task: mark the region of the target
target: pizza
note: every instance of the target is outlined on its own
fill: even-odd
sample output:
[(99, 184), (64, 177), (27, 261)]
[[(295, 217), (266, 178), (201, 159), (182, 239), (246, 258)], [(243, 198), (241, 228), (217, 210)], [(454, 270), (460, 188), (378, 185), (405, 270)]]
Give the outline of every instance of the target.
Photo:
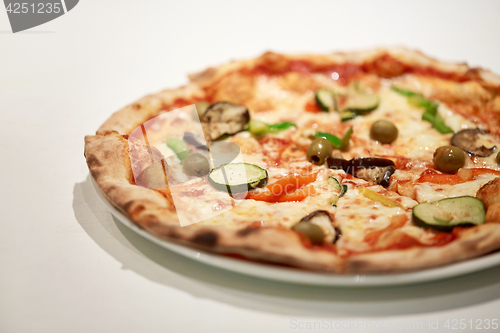
[(268, 52), (254, 59), (229, 62), (189, 76), (188, 85), (147, 96), (113, 114), (93, 135), (85, 137), (85, 155), (91, 176), (110, 202), (146, 231), (164, 240), (236, 258), (339, 274), (405, 272), (444, 265), (488, 254), (500, 248), (500, 77), (487, 70), (435, 60), (417, 51), (399, 48), (318, 55), (291, 55)]

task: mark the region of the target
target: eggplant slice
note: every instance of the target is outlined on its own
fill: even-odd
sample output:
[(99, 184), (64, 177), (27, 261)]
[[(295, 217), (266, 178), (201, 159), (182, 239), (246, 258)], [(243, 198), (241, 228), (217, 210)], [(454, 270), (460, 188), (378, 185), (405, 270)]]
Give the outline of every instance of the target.
[(208, 140), (213, 141), (226, 134), (231, 135), (243, 130), (250, 119), (249, 110), (244, 106), (235, 104), (228, 102), (217, 102), (209, 107), (200, 118), (203, 130)]
[(371, 157), (365, 158), (354, 158), (348, 161), (343, 159), (329, 157), (327, 160), (327, 164), (330, 169), (341, 169), (355, 177), (359, 178), (381, 185), (385, 187), (389, 186), (389, 182), (390, 178), (396, 169), (394, 162), (388, 159)]
[(483, 145), (479, 146), (476, 143), (480, 136), (480, 135), (489, 134), (489, 131), (487, 130), (477, 128), (475, 129), (467, 129), (460, 131), (453, 135), (451, 139), (451, 144), (462, 149), (471, 155), (474, 155), (480, 157), (487, 157), (494, 153), (496, 146), (490, 147), (492, 148), (487, 148)]

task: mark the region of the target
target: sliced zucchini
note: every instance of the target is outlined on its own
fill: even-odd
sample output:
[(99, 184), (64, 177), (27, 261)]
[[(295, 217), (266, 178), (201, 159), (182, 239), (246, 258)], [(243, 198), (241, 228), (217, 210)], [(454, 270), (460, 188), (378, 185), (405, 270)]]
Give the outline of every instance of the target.
[(329, 201), (329, 202), (333, 207), (337, 207), (337, 203), (340, 197), (338, 196), (340, 195), (335, 194), (331, 196), (328, 201)]
[(485, 208), (482, 201), (474, 197), (466, 196), (450, 198), (440, 200), (432, 203), (422, 203), (414, 206), (412, 215), (414, 224), (424, 228), (432, 228), (439, 231), (451, 231), (455, 226), (468, 227), (483, 224), (485, 219)]
[(343, 111), (340, 113), (340, 117), (342, 122), (350, 120), (355, 118), (358, 115), (354, 112), (350, 111)]
[(374, 94), (362, 93), (353, 93), (348, 95), (346, 103), (343, 108), (343, 111), (350, 111), (358, 115), (363, 115), (368, 113), (374, 110), (378, 107), (380, 103), (380, 99), (378, 95)]
[(212, 170), (208, 177), (209, 182), (215, 189), (231, 193), (235, 193), (247, 191), (254, 188), (265, 186), (267, 182), (268, 174), (266, 170), (255, 165), (247, 163), (228, 163)]
[(344, 196), (348, 189), (348, 186), (344, 184), (345, 185), (342, 185), (341, 193), (340, 193), (339, 197), (340, 199), (343, 195)]
[(330, 184), (341, 193), (332, 195), (329, 199), (330, 204), (335, 207), (339, 199), (347, 192), (348, 186), (346, 185), (341, 185), (335, 177), (330, 176), (328, 180), (329, 184)]
[(341, 186), (337, 179), (331, 176), (330, 176), (328, 180), (329, 183), (334, 186), (337, 190), (341, 191)]
[(330, 112), (331, 111), (338, 110), (337, 98), (336, 97), (335, 92), (327, 88), (321, 88), (316, 91), (316, 93), (315, 98), (317, 103), (320, 108), (324, 111)]

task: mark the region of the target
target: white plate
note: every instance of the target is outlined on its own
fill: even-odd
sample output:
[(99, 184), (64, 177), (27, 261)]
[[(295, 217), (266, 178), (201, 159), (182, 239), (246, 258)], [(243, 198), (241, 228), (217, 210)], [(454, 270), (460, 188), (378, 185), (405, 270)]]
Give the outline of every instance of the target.
[(442, 267), (407, 273), (393, 274), (347, 275), (338, 275), (303, 271), (298, 269), (248, 262), (198, 250), (172, 243), (156, 237), (148, 233), (133, 222), (123, 213), (110, 203), (107, 198), (90, 176), (93, 187), (97, 194), (109, 211), (123, 224), (143, 237), (167, 249), (202, 263), (231, 271), (255, 277), (284, 282), (312, 285), (331, 286), (389, 286), (420, 283), (454, 277), (486, 269), (500, 264), (500, 252), (495, 253), (474, 259)]

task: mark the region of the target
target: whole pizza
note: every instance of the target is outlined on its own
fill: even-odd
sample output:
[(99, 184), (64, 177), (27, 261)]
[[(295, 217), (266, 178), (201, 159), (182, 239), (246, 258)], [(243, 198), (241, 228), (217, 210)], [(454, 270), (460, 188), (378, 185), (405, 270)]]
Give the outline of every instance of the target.
[(147, 96), (113, 114), (93, 135), (85, 137), (85, 155), (91, 176), (110, 202), (146, 231), (165, 240), (229, 256), (317, 271), (340, 273), (377, 273), (409, 271), (444, 265), (487, 254), (500, 248), (500, 77), (486, 70), (432, 59), (417, 51), (396, 48), (321, 55), (288, 55), (268, 52), (255, 59), (231, 62), (191, 75), (189, 85)]

